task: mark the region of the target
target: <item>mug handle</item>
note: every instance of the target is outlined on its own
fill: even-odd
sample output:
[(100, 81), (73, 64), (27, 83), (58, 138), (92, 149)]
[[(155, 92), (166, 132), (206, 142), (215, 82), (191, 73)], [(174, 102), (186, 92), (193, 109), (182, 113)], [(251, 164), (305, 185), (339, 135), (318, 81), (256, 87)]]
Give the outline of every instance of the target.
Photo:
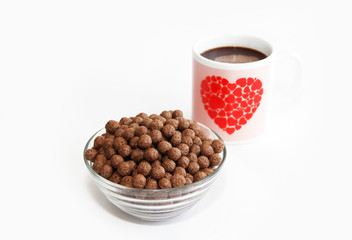
[(276, 101), (280, 103), (285, 104), (289, 101), (293, 101), (297, 96), (300, 92), (303, 76), (303, 66), (301, 58), (296, 54), (292, 52), (286, 50), (278, 49), (275, 56), (274, 60), (273, 79), (274, 79), (273, 83), (273, 96)]

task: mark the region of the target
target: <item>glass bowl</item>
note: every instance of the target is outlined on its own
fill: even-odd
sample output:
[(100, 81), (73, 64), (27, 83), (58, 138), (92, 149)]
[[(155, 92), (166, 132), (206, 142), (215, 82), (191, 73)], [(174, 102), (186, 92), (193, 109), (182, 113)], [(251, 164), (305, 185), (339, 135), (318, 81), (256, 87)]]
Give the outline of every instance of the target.
[[(84, 149), (83, 155), (84, 161), (89, 172), (100, 191), (104, 194), (107, 199), (123, 211), (140, 219), (148, 221), (162, 221), (176, 216), (191, 208), (195, 203), (201, 199), (215, 180), (224, 164), (226, 157), (226, 145), (224, 148), (223, 152), (221, 153), (222, 161), (213, 172), (201, 180), (185, 186), (174, 188), (153, 190), (132, 188), (117, 184), (102, 177), (93, 170), (93, 163), (84, 157), (84, 153), (93, 146), (95, 137), (99, 136), (105, 133), (105, 129), (101, 129), (92, 136), (87, 143)], [(221, 139), (217, 134), (207, 127), (199, 123), (198, 123), (202, 130), (209, 134), (209, 137), (213, 139)]]

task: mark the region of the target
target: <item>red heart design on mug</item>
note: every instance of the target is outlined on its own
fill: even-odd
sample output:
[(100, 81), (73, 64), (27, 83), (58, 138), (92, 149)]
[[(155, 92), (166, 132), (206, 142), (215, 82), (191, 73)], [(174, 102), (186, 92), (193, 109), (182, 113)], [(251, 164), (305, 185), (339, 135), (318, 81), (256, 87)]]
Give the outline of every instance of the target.
[(201, 95), (205, 110), (218, 126), (229, 134), (232, 134), (237, 131), (250, 120), (257, 109), (259, 107), (263, 92), (262, 81), (256, 78), (238, 78), (235, 83), (230, 83), (227, 79), (220, 76), (207, 76), (201, 83)]

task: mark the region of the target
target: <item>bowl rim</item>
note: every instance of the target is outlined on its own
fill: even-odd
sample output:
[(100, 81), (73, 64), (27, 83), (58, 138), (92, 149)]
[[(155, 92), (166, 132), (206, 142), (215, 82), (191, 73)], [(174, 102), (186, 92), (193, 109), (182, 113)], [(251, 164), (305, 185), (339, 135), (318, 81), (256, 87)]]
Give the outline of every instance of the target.
[(104, 182), (103, 183), (122, 190), (126, 190), (130, 191), (132, 190), (136, 191), (140, 191), (148, 193), (157, 192), (168, 192), (176, 190), (181, 190), (202, 185), (206, 183), (218, 174), (218, 173), (224, 164), (225, 160), (226, 160), (227, 152), (226, 145), (222, 138), (214, 131), (208, 127), (198, 122), (197, 122), (200, 126), (208, 130), (215, 135), (224, 143), (224, 148), (222, 152), (222, 154), (223, 154), (221, 163), (219, 164), (213, 172), (206, 177), (196, 182), (194, 182), (190, 184), (178, 187), (173, 188), (159, 189), (152, 189), (136, 188), (124, 186), (120, 184), (115, 183), (103, 177), (94, 171), (91, 165), (90, 164), (90, 160), (86, 159), (85, 154), (85, 152), (89, 149), (88, 147), (91, 142), (98, 134), (99, 133), (105, 129), (106, 128), (102, 128), (98, 130), (95, 134), (90, 137), (84, 148), (83, 153), (83, 158), (86, 166), (91, 174), (100, 181)]

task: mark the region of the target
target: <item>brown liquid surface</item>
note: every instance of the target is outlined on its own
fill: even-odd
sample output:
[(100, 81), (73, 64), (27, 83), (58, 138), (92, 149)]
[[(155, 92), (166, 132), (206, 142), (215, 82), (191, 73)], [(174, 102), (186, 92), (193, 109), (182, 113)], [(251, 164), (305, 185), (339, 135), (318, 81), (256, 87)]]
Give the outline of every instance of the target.
[(245, 63), (258, 61), (263, 59), (267, 57), (266, 55), (256, 50), (248, 48), (240, 47), (233, 47), (230, 46), (226, 47), (221, 47), (208, 50), (202, 53), (201, 55), (206, 58), (215, 61), (219, 62), (232, 63)]

